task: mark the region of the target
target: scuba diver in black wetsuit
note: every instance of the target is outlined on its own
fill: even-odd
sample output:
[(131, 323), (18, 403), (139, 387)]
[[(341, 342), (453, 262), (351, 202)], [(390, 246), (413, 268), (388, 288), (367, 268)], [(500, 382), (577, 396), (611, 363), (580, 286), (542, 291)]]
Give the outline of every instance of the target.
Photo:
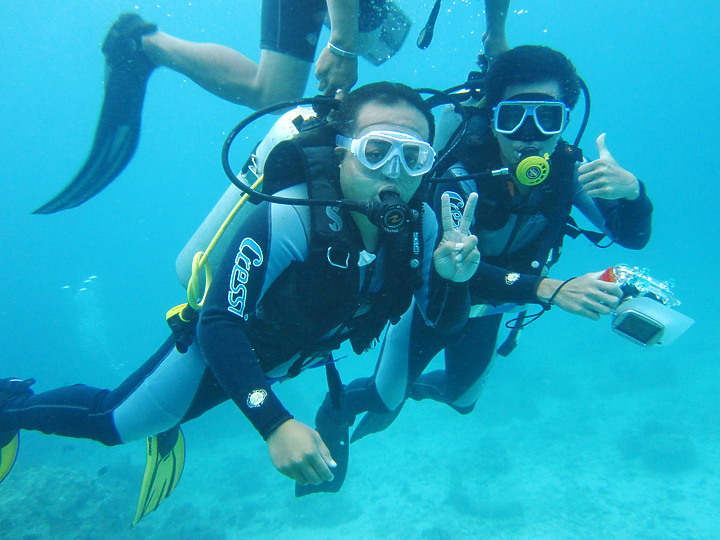
[[(472, 197), (459, 231), (451, 226), (449, 199), (443, 208), (445, 229), (440, 240), (433, 210), (414, 197), (424, 174), (431, 168), (435, 155), (431, 145), (435, 122), (429, 107), (415, 90), (398, 83), (381, 82), (359, 87), (344, 99), (333, 121), (276, 146), (266, 160), (265, 175), (303, 176), (277, 194), (305, 201), (345, 198), (336, 206), (304, 206), (261, 202), (239, 229), (216, 270), (190, 343), (170, 339), (140, 368), (113, 391), (78, 385), (33, 394), (32, 380), (0, 379), (0, 473), (8, 474), (17, 448), (17, 432), (24, 429), (70, 437), (93, 439), (112, 446), (163, 432), (171, 434), (148, 443), (148, 454), (159, 458), (146, 475), (146, 482), (155, 481), (159, 496), (148, 488), (148, 499), (139, 505), (136, 521), (155, 508), (179, 480), (184, 451), (178, 425), (231, 398), (267, 442), (271, 460), (278, 470), (301, 485), (341, 480), (344, 472), (336, 463), (349, 442), (327, 447), (318, 432), (293, 418), (272, 390), (271, 382), (295, 376), (309, 367), (332, 364), (331, 352), (348, 340), (358, 353), (370, 348), (389, 321), (396, 321), (414, 299), (429, 325), (453, 331), (463, 325), (469, 309), (468, 281), (480, 260), (475, 237), (467, 233), (476, 196)], [(408, 223), (400, 223), (382, 209), (410, 209)], [(333, 399), (341, 400), (342, 384), (331, 385), (337, 392)]]
[[(430, 399), (446, 403), (462, 414), (471, 413), (479, 396), (485, 373), (495, 353), (497, 336), (504, 312), (517, 310), (528, 303), (547, 309), (553, 304), (568, 312), (596, 320), (611, 313), (622, 296), (619, 285), (599, 280), (601, 271), (565, 281), (548, 277), (548, 271), (558, 259), (572, 208), (577, 208), (612, 240), (629, 249), (642, 249), (650, 239), (652, 206), (643, 183), (616, 163), (606, 148), (604, 133), (597, 141), (600, 159), (579, 164), (579, 151), (561, 139), (569, 114), (579, 97), (578, 77), (571, 62), (561, 53), (543, 46), (521, 46), (499, 55), (484, 79), (485, 98), (469, 121), (467, 134), (456, 152), (457, 161), (443, 176), (459, 180), (435, 184), (434, 202), (449, 196), (455, 220), (460, 218), (472, 191), (479, 195), (471, 230), (478, 238), (482, 261), (470, 284), (472, 306), (470, 317), (461, 331), (447, 333), (426, 326), (416, 306), (386, 333), (375, 372), (371, 377), (354, 380), (346, 387), (343, 414), (330, 410), (325, 401), (317, 416), (350, 426), (357, 415), (367, 412), (354, 430), (352, 441), (386, 428), (396, 418), (407, 398)], [(466, 177), (471, 174), (507, 166), (512, 175), (478, 179)], [(423, 373), (434, 356), (444, 350), (446, 369)]]

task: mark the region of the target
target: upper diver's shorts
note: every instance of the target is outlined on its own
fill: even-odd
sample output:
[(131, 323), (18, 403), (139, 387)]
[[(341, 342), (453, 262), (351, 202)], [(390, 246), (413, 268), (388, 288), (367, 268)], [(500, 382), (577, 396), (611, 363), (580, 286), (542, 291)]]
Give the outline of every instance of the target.
[[(261, 15), (261, 35), (260, 48), (288, 55), (310, 63), (314, 60), (318, 40), (327, 11), (326, 0), (263, 0)], [(360, 32), (369, 32), (375, 30), (383, 21), (387, 12), (387, 0), (360, 0), (359, 27)]]

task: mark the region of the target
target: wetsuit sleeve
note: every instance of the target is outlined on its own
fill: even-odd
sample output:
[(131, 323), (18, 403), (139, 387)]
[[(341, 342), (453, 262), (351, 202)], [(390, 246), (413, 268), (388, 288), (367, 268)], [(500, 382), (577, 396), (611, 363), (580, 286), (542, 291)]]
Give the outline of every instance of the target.
[(481, 262), (475, 274), (469, 283), (471, 300), (472, 304), (491, 303), (495, 304), (506, 303), (520, 304), (533, 303), (540, 303), (536, 295), (538, 285), (543, 278), (537, 275), (523, 274), (508, 271), (507, 269)]
[(307, 256), (307, 241), (303, 222), (298, 216), (294, 207), (262, 204), (244, 222), (231, 243), (216, 272), (200, 316), (197, 330), (198, 340), (209, 368), (225, 391), (265, 439), (281, 424), (292, 417), (272, 390), (248, 337), (245, 323), (266, 290), (290, 264)]
[(415, 297), (417, 305), (425, 320), (428, 325), (443, 332), (452, 333), (459, 331), (464, 325), (469, 314), (470, 306), (468, 287), (467, 282), (457, 283), (443, 278), (434, 270), (433, 259), (434, 250), (439, 241), (439, 232), (437, 220), (431, 208), (426, 203), (423, 207), (423, 259), (422, 286), (416, 290)]
[(608, 200), (590, 197), (583, 191), (581, 185), (577, 183), (573, 203), (590, 221), (616, 243), (626, 248), (639, 250), (645, 247), (649, 241), (651, 233), (651, 223), (653, 208), (652, 204), (647, 194), (645, 185), (640, 181), (640, 194), (638, 198), (632, 201), (624, 199)]

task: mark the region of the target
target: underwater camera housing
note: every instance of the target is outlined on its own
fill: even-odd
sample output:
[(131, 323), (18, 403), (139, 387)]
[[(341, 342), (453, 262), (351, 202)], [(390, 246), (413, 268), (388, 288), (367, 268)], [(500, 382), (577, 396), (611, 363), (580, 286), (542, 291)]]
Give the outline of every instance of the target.
[(694, 322), (694, 320), (674, 310), (680, 303), (671, 289), (672, 285), (668, 282), (661, 282), (650, 276), (647, 270), (620, 264), (607, 270), (600, 279), (607, 281), (614, 281), (621, 287), (623, 298), (612, 314), (612, 329), (621, 336), (636, 344), (646, 347), (654, 345), (668, 345), (687, 330)]

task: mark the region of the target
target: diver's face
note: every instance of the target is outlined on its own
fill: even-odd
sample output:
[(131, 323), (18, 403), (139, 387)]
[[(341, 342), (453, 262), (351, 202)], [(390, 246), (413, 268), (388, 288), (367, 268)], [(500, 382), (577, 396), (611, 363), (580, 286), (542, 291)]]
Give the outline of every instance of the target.
[[(419, 187), (422, 175), (411, 176), (402, 166), (384, 167), (372, 170), (364, 165), (348, 150), (341, 148), (336, 148), (340, 161), (340, 183), (344, 198), (353, 200), (380, 202), (380, 192), (389, 191), (398, 194), (403, 201), (408, 202)], [(429, 127), (426, 119), (420, 111), (406, 103), (387, 105), (372, 101), (362, 106), (358, 111), (353, 138), (359, 138), (372, 131), (384, 130), (403, 133), (422, 141), (429, 141)]]
[[(493, 126), (494, 134), (499, 144), (503, 165), (513, 168), (522, 160), (521, 156), (524, 152), (542, 156), (546, 153), (552, 154), (562, 134), (556, 134), (544, 139), (541, 133), (535, 129), (536, 137), (530, 137), (538, 140), (516, 140), (506, 135), (496, 132)], [(526, 84), (517, 84), (509, 86), (503, 94), (502, 101), (509, 100), (521, 94), (545, 94), (548, 100), (560, 100), (561, 96), (560, 86), (557, 81), (546, 81), (546, 82)], [(533, 122), (532, 118), (528, 117), (524, 122)]]

